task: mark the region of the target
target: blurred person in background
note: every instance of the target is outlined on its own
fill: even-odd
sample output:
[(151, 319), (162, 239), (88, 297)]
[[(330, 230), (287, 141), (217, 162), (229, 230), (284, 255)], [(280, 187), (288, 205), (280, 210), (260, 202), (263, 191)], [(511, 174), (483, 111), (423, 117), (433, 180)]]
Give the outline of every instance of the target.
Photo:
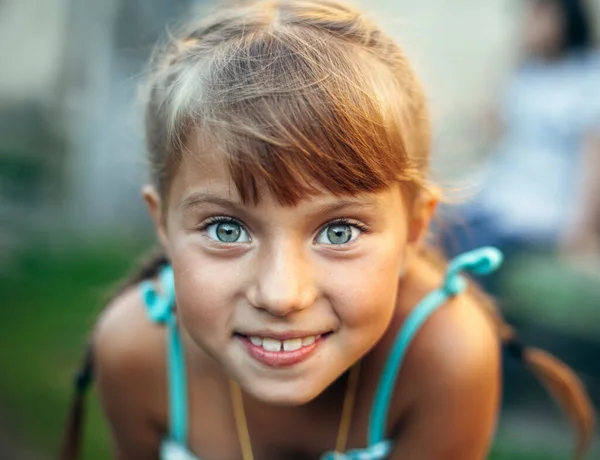
[(508, 81), (491, 123), (497, 141), (484, 169), (482, 188), (472, 201), (460, 208), (459, 219), (453, 219), (443, 239), (447, 252), (451, 254), (486, 244), (495, 245), (510, 255), (522, 250), (558, 251), (577, 256), (599, 252), (600, 218), (600, 56), (594, 49), (590, 14), (582, 0), (526, 0), (522, 29), (522, 58)]

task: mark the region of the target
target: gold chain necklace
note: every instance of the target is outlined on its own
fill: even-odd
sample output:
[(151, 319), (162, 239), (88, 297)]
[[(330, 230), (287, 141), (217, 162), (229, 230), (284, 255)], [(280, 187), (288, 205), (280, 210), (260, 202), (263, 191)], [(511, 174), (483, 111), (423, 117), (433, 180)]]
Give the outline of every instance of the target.
[[(360, 366), (357, 364), (351, 368), (346, 389), (336, 441), (335, 448), (336, 455), (345, 452), (349, 435), (358, 384)], [(243, 460), (254, 460), (251, 443), (243, 401), (242, 393), (238, 383), (230, 379), (230, 391), (238, 437)]]

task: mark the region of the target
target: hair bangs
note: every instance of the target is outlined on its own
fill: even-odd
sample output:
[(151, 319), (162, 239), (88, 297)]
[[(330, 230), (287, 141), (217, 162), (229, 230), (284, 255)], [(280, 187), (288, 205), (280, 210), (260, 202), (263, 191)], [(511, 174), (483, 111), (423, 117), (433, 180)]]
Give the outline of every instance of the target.
[(187, 101), (202, 100), (202, 108), (188, 110), (204, 147), (223, 154), (240, 198), (245, 203), (259, 203), (262, 190), (268, 190), (281, 204), (292, 205), (307, 197), (326, 191), (338, 195), (349, 195), (382, 190), (397, 182), (412, 182), (418, 174), (411, 165), (400, 119), (386, 102), (399, 99), (381, 94), (386, 84), (393, 90), (395, 86), (391, 76), (382, 84), (381, 66), (374, 57), (364, 53), (362, 59), (356, 59), (357, 50), (333, 40), (312, 40), (313, 47), (300, 49), (292, 45), (299, 40), (286, 40), (286, 34), (264, 33), (262, 38), (253, 37), (246, 47), (238, 45), (238, 55), (220, 61), (215, 59), (204, 73), (201, 98), (188, 97)]

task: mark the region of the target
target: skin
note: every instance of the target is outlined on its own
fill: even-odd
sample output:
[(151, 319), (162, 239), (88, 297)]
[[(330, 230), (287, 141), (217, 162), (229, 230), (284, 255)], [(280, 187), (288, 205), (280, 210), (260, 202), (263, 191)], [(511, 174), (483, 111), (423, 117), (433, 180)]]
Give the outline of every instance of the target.
[[(348, 448), (364, 447), (372, 397), (391, 344), (411, 309), (442, 281), (442, 274), (416, 254), (435, 207), (435, 198), (423, 195), (410, 214), (398, 186), (373, 194), (339, 198), (324, 192), (293, 207), (281, 206), (263, 190), (263, 199), (258, 206), (241, 206), (223, 163), (217, 158), (201, 154), (183, 160), (173, 180), (165, 207), (152, 188), (145, 189), (145, 199), (156, 224), (158, 237), (171, 260), (175, 274), (178, 318), (187, 354), (189, 397), (189, 448), (202, 459), (241, 459), (227, 382), (233, 377), (242, 388), (254, 455), (258, 459), (314, 459), (334, 447), (348, 369), (361, 358), (361, 374)], [(484, 459), (494, 429), (499, 397), (499, 346), (489, 321), (471, 298), (464, 294), (455, 297), (429, 319), (411, 345), (397, 383), (388, 421), (388, 434), (396, 444), (390, 459)], [(97, 328), (95, 340), (100, 395), (113, 433), (117, 459), (157, 459), (159, 442), (168, 431), (165, 368), (165, 329), (149, 323), (135, 288), (118, 297), (105, 312)], [(308, 359), (291, 367), (275, 369), (255, 361), (241, 343), (237, 334), (261, 335), (292, 330), (297, 335), (330, 332)], [(242, 222), (249, 235), (241, 242), (225, 245), (214, 238), (216, 226), (206, 228), (206, 220), (214, 216), (230, 216)], [(331, 222), (342, 217), (363, 228), (352, 230), (352, 242), (332, 246), (326, 231)]]
[(525, 19), (523, 29), (523, 47), (527, 54), (534, 58), (552, 61), (561, 57), (563, 45), (564, 26), (563, 15), (560, 5), (556, 2), (538, 2), (534, 1), (528, 3), (525, 10)]

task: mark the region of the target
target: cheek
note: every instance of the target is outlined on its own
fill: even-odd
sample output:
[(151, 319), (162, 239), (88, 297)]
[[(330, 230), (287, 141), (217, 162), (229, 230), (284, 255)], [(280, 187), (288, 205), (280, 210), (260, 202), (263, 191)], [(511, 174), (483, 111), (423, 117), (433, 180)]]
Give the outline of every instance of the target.
[(401, 245), (390, 244), (384, 246), (379, 250), (372, 250), (367, 257), (362, 258), (344, 269), (334, 281), (333, 288), (337, 294), (337, 298), (334, 302), (336, 312), (345, 327), (362, 329), (373, 328), (380, 330), (386, 328), (394, 311), (398, 285), (403, 258)]
[(189, 254), (181, 257), (175, 256), (172, 261), (176, 279), (177, 305), (179, 316), (183, 326), (195, 339), (205, 341), (206, 337), (213, 336), (216, 331), (227, 330), (234, 310), (236, 294), (236, 274), (231, 272), (231, 266), (226, 269), (213, 261), (209, 261), (199, 254)]

